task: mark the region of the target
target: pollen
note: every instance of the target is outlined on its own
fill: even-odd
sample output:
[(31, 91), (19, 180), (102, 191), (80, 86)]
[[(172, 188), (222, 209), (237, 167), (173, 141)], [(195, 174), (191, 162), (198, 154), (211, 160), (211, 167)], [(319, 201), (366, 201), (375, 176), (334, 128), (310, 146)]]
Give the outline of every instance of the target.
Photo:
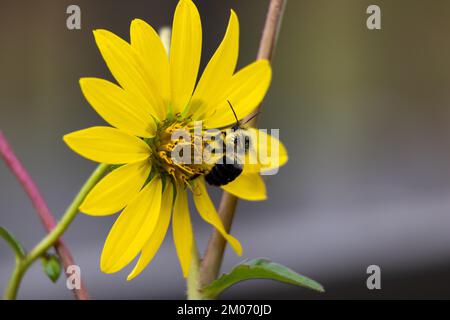
[[(158, 124), (156, 136), (152, 139), (146, 141), (152, 149), (152, 162), (155, 168), (159, 173), (170, 177), (179, 185), (188, 185), (196, 178), (200, 176), (205, 175), (211, 170), (211, 166), (206, 164), (202, 160), (202, 149), (204, 145), (201, 135), (197, 136), (191, 118), (183, 118), (179, 113), (172, 118), (167, 119)], [(178, 160), (182, 157), (183, 161)]]

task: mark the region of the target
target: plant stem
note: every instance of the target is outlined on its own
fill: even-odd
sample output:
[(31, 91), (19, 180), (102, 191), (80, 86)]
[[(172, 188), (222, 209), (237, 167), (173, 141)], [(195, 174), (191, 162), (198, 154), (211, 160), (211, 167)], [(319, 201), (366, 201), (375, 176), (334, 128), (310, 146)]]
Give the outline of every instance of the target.
[[(55, 228), (56, 222), (47, 204), (33, 180), (28, 172), (14, 152), (4, 135), (0, 131), (0, 154), (27, 194), (32, 203), (46, 230), (50, 232)], [(76, 264), (69, 249), (62, 239), (58, 239), (54, 244), (55, 249), (63, 264), (65, 271), (71, 265)], [(80, 289), (73, 289), (73, 292), (76, 299), (83, 300), (89, 299), (89, 295), (82, 280), (80, 284)]]
[[(186, 281), (187, 289), (187, 296), (188, 300), (202, 300), (203, 298), (201, 293), (200, 274), (200, 262), (198, 250), (197, 246), (194, 239), (192, 246), (192, 255), (191, 264), (189, 269), (189, 273), (188, 277)], [(170, 54), (171, 38), (172, 31), (170, 27), (164, 26), (159, 31), (159, 35), (168, 55)]]
[(187, 281), (187, 296), (188, 300), (202, 300), (203, 298), (201, 293), (200, 276), (200, 263), (198, 249), (194, 240), (192, 251), (192, 255), (191, 264), (189, 269), (189, 273)]
[(46, 235), (22, 260), (17, 263), (9, 282), (9, 284), (4, 294), (5, 299), (15, 299), (22, 279), (26, 271), (34, 261), (43, 255), (58, 239), (65, 231), (73, 220), (78, 212), (78, 208), (88, 193), (102, 177), (110, 165), (100, 164), (85, 183), (64, 214), (62, 218), (51, 232)]
[(13, 273), (12, 273), (7, 287), (5, 291), (4, 298), (6, 300), (12, 300), (16, 299), (18, 290), (19, 289), (19, 285), (26, 269), (26, 268), (23, 267), (22, 262), (24, 260), (16, 260), (15, 269), (14, 267)]
[[(194, 239), (192, 247), (192, 255), (191, 264), (189, 269), (189, 273), (188, 277), (186, 281), (187, 289), (187, 296), (188, 300), (202, 300), (200, 277), (200, 262), (198, 250), (197, 246)], [(171, 39), (171, 35), (172, 31), (170, 27), (164, 26), (159, 31), (159, 35), (168, 55), (169, 55), (170, 51)]]
[(287, 2), (287, 0), (271, 0), (269, 6), (268, 12), (265, 23), (262, 36), (260, 43), (258, 52), (257, 57), (259, 59), (265, 59), (272, 60), (281, 27), (282, 20)]
[[(215, 280), (219, 273), (222, 262), (225, 249), (227, 244), (222, 235), (219, 232), (215, 231), (211, 234), (206, 251), (201, 264), (201, 282), (203, 287)], [(220, 203), (219, 214), (223, 222), (225, 230), (230, 231), (236, 207), (238, 201), (236, 197), (226, 192), (223, 192), (222, 198)]]
[[(265, 59), (272, 60), (274, 51), (281, 25), (282, 18), (284, 13), (287, 0), (271, 0), (269, 6), (257, 57), (259, 59)], [(219, 232), (214, 231), (210, 238), (205, 254), (202, 260), (200, 272), (201, 276), (201, 284), (203, 287), (209, 284), (217, 278), (222, 263), (224, 251), (226, 246), (226, 240), (221, 236)], [(231, 227), (238, 200), (236, 197), (226, 192), (223, 192), (219, 209), (219, 215), (222, 220), (225, 227), (228, 233)], [(246, 118), (249, 119), (260, 110), (261, 106)], [(256, 124), (257, 118), (255, 117), (249, 124), (253, 126)]]

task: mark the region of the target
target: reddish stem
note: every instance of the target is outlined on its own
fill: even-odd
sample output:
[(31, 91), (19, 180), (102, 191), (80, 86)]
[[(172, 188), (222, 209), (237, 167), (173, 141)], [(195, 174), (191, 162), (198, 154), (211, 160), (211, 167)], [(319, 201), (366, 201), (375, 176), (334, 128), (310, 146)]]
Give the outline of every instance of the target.
[[(21, 162), (17, 157), (1, 131), (0, 132), (0, 155), (20, 183), (30, 199), (47, 232), (49, 232), (56, 226), (56, 221), (51, 213), (49, 208), (36, 185)], [(65, 270), (71, 265), (75, 264), (74, 260), (67, 246), (62, 239), (59, 239), (55, 242), (54, 247), (62, 262)], [(80, 289), (74, 289), (72, 290), (76, 299), (81, 300), (89, 300), (89, 295), (84, 285), (83, 281), (81, 281)]]

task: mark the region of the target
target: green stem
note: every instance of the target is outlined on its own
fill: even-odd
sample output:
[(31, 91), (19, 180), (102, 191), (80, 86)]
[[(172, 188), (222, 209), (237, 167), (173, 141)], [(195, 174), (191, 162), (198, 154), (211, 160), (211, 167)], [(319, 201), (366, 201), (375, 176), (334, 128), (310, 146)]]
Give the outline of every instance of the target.
[(56, 242), (67, 229), (78, 213), (78, 209), (82, 202), (90, 191), (102, 177), (110, 165), (100, 164), (85, 183), (77, 195), (69, 206), (61, 219), (52, 231), (45, 236), (25, 257), (17, 262), (4, 295), (5, 300), (11, 300), (16, 298), (19, 286), (24, 275), (27, 270), (35, 260), (42, 256)]
[(200, 275), (200, 262), (198, 250), (196, 245), (194, 241), (192, 251), (192, 258), (187, 281), (187, 296), (188, 300), (202, 300), (204, 299), (201, 292)]
[[(200, 262), (198, 249), (196, 244), (194, 240), (192, 248), (192, 258), (187, 281), (187, 296), (188, 300), (202, 300), (203, 298), (201, 291), (200, 276)], [(170, 51), (171, 33), (171, 27), (162, 27), (159, 32), (160, 37), (167, 52), (168, 55)], [(169, 113), (168, 118), (172, 114), (173, 117), (173, 113), (169, 105)]]
[(2, 227), (0, 227), (0, 237), (2, 237), (11, 248), (13, 251), (17, 260), (23, 259), (25, 256), (25, 251), (22, 246), (17, 240), (9, 231)]
[(26, 269), (22, 267), (22, 261), (24, 260), (16, 260), (16, 264), (12, 274), (9, 281), (8, 285), (5, 291), (4, 298), (6, 300), (12, 300), (16, 299), (17, 294), (19, 286), (19, 285), (24, 274)]

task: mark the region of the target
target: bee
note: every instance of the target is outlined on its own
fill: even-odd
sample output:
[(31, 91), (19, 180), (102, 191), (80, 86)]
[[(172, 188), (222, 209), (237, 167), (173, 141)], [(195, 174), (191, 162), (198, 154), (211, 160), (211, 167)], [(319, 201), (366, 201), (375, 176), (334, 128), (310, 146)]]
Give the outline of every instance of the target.
[(228, 156), (226, 150), (229, 149), (224, 146), (223, 156), (204, 177), (207, 183), (213, 186), (223, 186), (235, 180), (243, 171), (243, 166), (242, 159), (239, 159), (239, 155), (245, 154), (250, 150), (251, 144), (250, 145), (251, 140), (244, 125), (250, 121), (260, 113), (254, 115), (244, 123), (240, 122), (230, 101), (227, 101), (236, 120), (236, 122), (228, 132), (223, 132), (225, 143), (231, 143), (233, 148), (233, 157), (232, 159)]

